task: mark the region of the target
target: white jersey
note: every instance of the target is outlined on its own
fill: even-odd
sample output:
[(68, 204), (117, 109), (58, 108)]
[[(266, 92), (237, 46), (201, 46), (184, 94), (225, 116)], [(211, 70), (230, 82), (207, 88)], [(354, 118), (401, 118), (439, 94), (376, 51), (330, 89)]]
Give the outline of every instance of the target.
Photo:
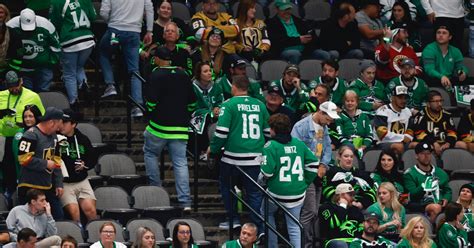
[(409, 123), (411, 115), (411, 111), (407, 108), (402, 109), (400, 112), (395, 111), (392, 104), (388, 104), (381, 107), (377, 110), (374, 120), (374, 133), (376, 133), (376, 140), (378, 140), (378, 143), (401, 142), (407, 136), (412, 140), (412, 134), (408, 130)]

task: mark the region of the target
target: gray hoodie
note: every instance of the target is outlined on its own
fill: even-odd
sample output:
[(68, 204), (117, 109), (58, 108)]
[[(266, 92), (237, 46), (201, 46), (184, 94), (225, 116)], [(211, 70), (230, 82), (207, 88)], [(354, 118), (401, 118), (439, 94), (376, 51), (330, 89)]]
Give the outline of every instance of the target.
[(153, 20), (154, 14), (153, 5), (151, 0), (102, 0), (100, 12), (100, 16), (105, 20), (109, 27), (117, 29), (121, 31), (125, 31), (136, 32), (140, 33), (141, 31), (143, 16), (145, 13), (146, 21), (147, 31), (153, 31)]
[(17, 235), (21, 229), (26, 227), (30, 228), (36, 232), (38, 238), (44, 238), (52, 236), (57, 234), (57, 229), (55, 223), (55, 221), (52, 216), (48, 216), (44, 213), (34, 215), (30, 212), (28, 204), (15, 206), (10, 212), (6, 220), (7, 227), (10, 235), (10, 241), (17, 241)]

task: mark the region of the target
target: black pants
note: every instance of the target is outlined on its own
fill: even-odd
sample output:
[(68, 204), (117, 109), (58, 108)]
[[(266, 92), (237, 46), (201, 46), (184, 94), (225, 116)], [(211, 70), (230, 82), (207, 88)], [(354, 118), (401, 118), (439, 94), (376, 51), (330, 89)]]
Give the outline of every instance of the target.
[(3, 175), (3, 180), (2, 185), (6, 192), (12, 193), (16, 190), (17, 182), (16, 167), (13, 153), (12, 149), (12, 145), (13, 137), (7, 137), (6, 136), (3, 162), (1, 162), (1, 168)]
[(450, 44), (456, 47), (462, 51), (462, 45), (465, 25), (464, 24), (464, 18), (454, 18), (442, 17), (438, 17), (435, 19), (434, 26), (434, 31), (436, 35), (436, 29), (440, 26), (447, 26), (450, 28), (452, 37)]

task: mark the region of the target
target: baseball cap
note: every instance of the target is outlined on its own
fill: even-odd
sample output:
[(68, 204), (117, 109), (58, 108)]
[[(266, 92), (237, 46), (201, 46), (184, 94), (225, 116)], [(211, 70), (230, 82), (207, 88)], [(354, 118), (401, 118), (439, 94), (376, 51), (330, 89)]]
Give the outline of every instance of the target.
[(221, 39), (222, 43), (224, 43), (224, 37), (225, 39), (224, 33), (221, 29), (214, 27), (212, 27), (208, 34), (207, 39), (208, 39), (213, 35), (219, 35)]
[(423, 141), (419, 143), (415, 146), (415, 153), (418, 154), (424, 151), (427, 151), (432, 152), (433, 150), (432, 145), (428, 143)]
[(459, 190), (459, 194), (458, 192), (459, 195), (461, 191), (463, 188), (466, 188), (470, 190), (472, 194), (473, 192), (474, 194), (474, 183), (469, 183), (462, 185)]
[(274, 85), (274, 86), (269, 87), (267, 91), (268, 94), (273, 93), (275, 93), (282, 97), (283, 97), (283, 93), (282, 92), (278, 86)]
[(275, 2), (275, 6), (280, 10), (284, 10), (294, 7), (291, 4), (290, 0), (276, 0)]
[(366, 70), (367, 68), (372, 67), (376, 67), (375, 63), (374, 62), (374, 61), (366, 59), (365, 59), (359, 62), (359, 68), (360, 72), (362, 72)]
[(63, 111), (55, 107), (48, 107), (45, 112), (44, 115), (38, 118), (40, 122), (42, 122), (50, 120), (59, 120), (63, 119), (64, 114)]
[(335, 192), (335, 194), (340, 194), (345, 193), (354, 192), (354, 189), (352, 185), (347, 183), (342, 183), (338, 185), (337, 186)]
[(159, 58), (159, 59), (168, 61), (171, 60), (171, 51), (167, 48), (163, 46), (161, 46), (157, 48), (154, 53), (154, 56)]
[(406, 58), (402, 60), (400, 64), (401, 66), (408, 65), (412, 67), (416, 67), (416, 65), (414, 61), (410, 58)]
[(400, 85), (401, 86), (397, 86), (392, 89), (392, 95), (395, 96), (404, 95), (408, 95), (408, 88), (406, 86)]
[(330, 101), (327, 101), (323, 103), (319, 106), (319, 109), (327, 114), (333, 119), (338, 119), (340, 118), (337, 112), (337, 105)]
[(79, 119), (79, 114), (71, 109), (67, 109), (63, 110), (63, 118), (62, 118), (64, 122), (70, 122), (77, 123)]
[(238, 56), (236, 56), (233, 60), (230, 65), (231, 68), (234, 68), (242, 66), (246, 66), (247, 64), (247, 62), (245, 60)]
[(299, 76), (300, 74), (299, 67), (297, 65), (293, 64), (290, 64), (286, 66), (284, 72), (285, 73), (292, 72), (296, 72)]
[(20, 12), (20, 25), (22, 30), (25, 31), (31, 31), (35, 30), (36, 26), (36, 15), (34, 11), (28, 8), (24, 9)]
[(20, 80), (17, 73), (14, 71), (9, 71), (5, 74), (5, 78), (6, 88), (11, 88), (16, 87), (20, 85)]
[(377, 214), (372, 212), (373, 213), (365, 213), (364, 216), (364, 221), (367, 221), (373, 219), (377, 221), (378, 223), (379, 221), (379, 219)]

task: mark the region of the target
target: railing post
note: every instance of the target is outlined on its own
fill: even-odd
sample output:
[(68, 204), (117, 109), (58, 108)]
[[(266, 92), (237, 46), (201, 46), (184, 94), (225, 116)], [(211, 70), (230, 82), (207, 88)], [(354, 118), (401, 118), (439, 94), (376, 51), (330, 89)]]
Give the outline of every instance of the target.
[[(131, 127), (131, 101), (128, 97), (126, 102), (127, 108), (127, 147), (130, 148), (131, 148), (131, 134), (132, 136)], [(126, 94), (127, 95), (131, 94), (131, 76), (134, 76), (134, 74), (131, 74), (129, 78), (128, 84), (124, 87), (126, 90), (127, 91)]]
[[(234, 208), (233, 201), (234, 195), (230, 192), (229, 193), (230, 198), (230, 202), (229, 225), (229, 240), (233, 240), (233, 213), (232, 215)], [(233, 171), (232, 165), (228, 165), (226, 166), (231, 166), (230, 170), (231, 172), (229, 176), (229, 182), (230, 184), (229, 191), (234, 191), (232, 186), (233, 184), (232, 175), (232, 169)]]
[(194, 192), (194, 211), (197, 212), (198, 210), (198, 187), (199, 171), (198, 166), (199, 168), (199, 153), (197, 135), (197, 130), (194, 130), (193, 128), (194, 140), (194, 186), (193, 184)]
[[(269, 209), (269, 201), (268, 197), (265, 197), (264, 206), (264, 217), (265, 223), (268, 223)], [(269, 234), (268, 225), (265, 224), (265, 235), (266, 233), (265, 242), (265, 247), (269, 247)], [(276, 229), (276, 224), (275, 226)], [(276, 223), (276, 219), (275, 222)]]

